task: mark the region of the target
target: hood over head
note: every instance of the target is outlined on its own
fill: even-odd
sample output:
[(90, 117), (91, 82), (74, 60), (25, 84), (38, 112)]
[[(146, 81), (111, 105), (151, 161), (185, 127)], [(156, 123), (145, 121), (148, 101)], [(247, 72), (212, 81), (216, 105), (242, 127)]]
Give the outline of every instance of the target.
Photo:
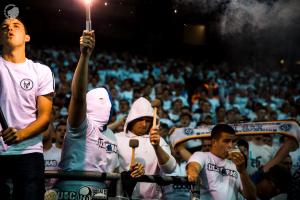
[[(150, 102), (145, 98), (144, 97), (140, 97), (135, 101), (134, 102), (132, 105), (125, 123), (124, 129), (127, 134), (128, 130), (128, 124), (133, 121), (139, 118), (144, 117), (152, 117), (153, 119), (153, 109)], [(158, 115), (157, 118), (158, 120)]]
[(112, 106), (111, 99), (110, 95), (106, 89), (102, 87), (103, 88), (96, 88), (89, 91), (86, 96), (87, 108), (87, 118), (92, 121), (93, 121), (93, 124), (97, 126), (103, 132), (106, 128), (107, 123), (108, 123), (111, 116)]

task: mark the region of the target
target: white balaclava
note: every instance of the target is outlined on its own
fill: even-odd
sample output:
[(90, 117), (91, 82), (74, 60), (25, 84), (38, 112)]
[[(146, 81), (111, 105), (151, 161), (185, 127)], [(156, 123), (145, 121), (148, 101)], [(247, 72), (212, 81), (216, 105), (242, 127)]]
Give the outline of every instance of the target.
[(112, 106), (111, 100), (110, 96), (108, 92), (105, 88), (95, 88), (97, 89), (93, 89), (87, 93), (86, 99), (87, 105), (87, 118), (93, 121), (94, 125), (95, 125), (102, 131), (106, 129), (106, 126), (110, 118)]

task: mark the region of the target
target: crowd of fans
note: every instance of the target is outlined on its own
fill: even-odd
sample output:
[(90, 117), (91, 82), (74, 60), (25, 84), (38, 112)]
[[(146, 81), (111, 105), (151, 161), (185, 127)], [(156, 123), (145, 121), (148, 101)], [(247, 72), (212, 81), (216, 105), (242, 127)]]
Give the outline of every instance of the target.
[[(80, 38), (80, 55), (73, 49), (60, 50), (47, 48), (40, 51), (30, 50), (26, 55), (25, 47), (30, 38), (23, 23), (19, 19), (9, 18), (3, 21), (1, 31), (2, 56), (0, 58), (0, 79), (1, 111), (5, 115), (1, 117), (0, 172), (0, 191), (2, 199), (47, 199), (102, 199), (108, 196), (120, 199), (198, 199), (201, 193), (201, 199), (230, 200), (246, 199), (250, 200), (289, 199), (300, 199), (300, 155), (299, 144), (300, 140), (299, 115), (300, 96), (297, 68), (288, 67), (283, 64), (271, 68), (258, 66), (231, 67), (225, 64), (213, 65), (207, 63), (199, 64), (182, 60), (168, 59), (160, 61), (151, 61), (146, 57), (124, 53), (120, 54), (94, 51), (95, 43), (94, 31), (85, 30)], [(44, 169), (58, 169), (62, 171), (108, 173), (116, 172), (121, 174), (122, 188), (119, 183), (97, 180), (66, 180), (62, 178), (46, 180), (47, 191), (45, 192)], [(264, 130), (273, 130), (269, 132), (253, 132), (245, 131), (249, 136), (237, 136), (232, 123), (280, 120), (295, 120), (267, 124), (280, 125), (278, 131), (286, 136), (272, 135), (274, 126)], [(136, 179), (144, 175), (164, 175), (185, 176), (189, 182), (164, 185), (160, 182), (152, 183), (144, 183)], [(179, 130), (184, 130), (183, 136), (191, 135), (195, 127), (210, 130), (205, 139), (181, 140), (176, 147), (173, 140)], [(44, 64), (34, 63), (27, 56)], [(154, 109), (150, 101), (156, 102)]]
[[(133, 101), (141, 96), (148, 98), (150, 101), (156, 98), (161, 100), (162, 104), (159, 115), (166, 121), (169, 127), (186, 125), (194, 127), (204, 120), (207, 124), (214, 124), (223, 122), (228, 123), (252, 121), (257, 121), (293, 119), (300, 120), (300, 89), (299, 74), (282, 65), (259, 67), (246, 66), (240, 67), (231, 67), (225, 64), (216, 65), (196, 64), (187, 61), (171, 59), (163, 61), (149, 61), (146, 57), (122, 53), (95, 52), (91, 59), (88, 90), (101, 86), (107, 87), (111, 93), (114, 105), (114, 113), (112, 121), (120, 119), (126, 115)], [(50, 67), (55, 77), (56, 92), (54, 103), (56, 112), (55, 121), (67, 116), (67, 110), (70, 94), (70, 87), (79, 52), (75, 50), (46, 49), (36, 52), (31, 50), (30, 57), (37, 58)], [(184, 118), (181, 114), (187, 114)]]
[[(161, 135), (169, 144), (169, 135), (175, 127), (188, 127), (193, 128), (203, 125), (211, 125), (221, 123), (234, 123), (254, 121), (267, 121), (292, 119), (300, 121), (300, 89), (299, 74), (284, 65), (260, 67), (245, 66), (233, 67), (226, 64), (212, 65), (203, 63), (197, 64), (188, 61), (172, 59), (167, 59), (163, 61), (150, 61), (147, 57), (134, 55), (127, 52), (117, 53), (99, 52), (95, 51), (89, 63), (89, 80), (88, 91), (103, 85), (110, 91), (113, 103), (113, 113), (109, 127), (115, 132), (122, 131), (127, 116), (133, 102), (140, 97), (144, 97), (150, 101), (158, 99), (162, 102), (158, 112), (160, 119)], [(62, 135), (56, 136), (55, 127), (59, 128), (66, 120), (68, 113), (68, 106), (70, 98), (70, 87), (79, 52), (73, 49), (64, 50), (54, 49), (45, 49), (40, 51), (31, 50), (29, 57), (35, 58), (49, 66), (54, 74), (56, 87), (54, 101), (53, 122), (47, 132), (52, 136), (52, 141), (61, 140)], [(250, 175), (256, 172), (268, 161), (274, 156), (284, 138), (276, 136), (258, 136), (245, 138), (240, 142), (246, 146), (247, 163), (247, 169)], [(292, 174), (300, 165), (300, 154), (299, 150), (290, 154), (282, 163)], [(178, 175), (185, 176), (184, 168), (189, 157), (178, 154), (178, 150), (172, 149), (172, 153), (178, 162), (178, 167), (172, 175)], [(185, 146), (191, 153), (195, 150), (209, 151), (210, 142), (207, 140), (188, 142)], [(279, 176), (279, 180), (288, 181)], [(188, 186), (185, 190), (191, 189)]]

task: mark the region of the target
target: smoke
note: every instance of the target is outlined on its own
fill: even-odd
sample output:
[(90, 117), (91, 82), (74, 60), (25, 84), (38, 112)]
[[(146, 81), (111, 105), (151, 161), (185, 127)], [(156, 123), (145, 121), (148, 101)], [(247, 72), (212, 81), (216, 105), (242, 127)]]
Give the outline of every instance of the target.
[(255, 60), (255, 61), (274, 60), (281, 58), (289, 59), (291, 63), (300, 58), (300, 0), (176, 0), (178, 4), (189, 9), (197, 10), (198, 13), (216, 16), (217, 20), (213, 22), (219, 31), (218, 31), (226, 47), (227, 54), (234, 59)]
[(296, 25), (300, 15), (299, 9), (300, 9), (300, 0), (280, 1), (275, 2), (271, 1), (263, 2), (255, 0), (233, 0), (228, 4), (224, 13), (221, 17), (220, 29), (222, 34), (233, 33), (242, 33), (245, 27), (246, 26), (250, 27), (250, 31), (256, 32), (271, 29), (269, 28), (280, 27), (283, 29)]
[(300, 0), (176, 0), (179, 5), (188, 6), (199, 11), (199, 13), (208, 14), (213, 12), (220, 16), (220, 31), (222, 34), (241, 33), (244, 31), (245, 26), (249, 28), (253, 31), (258, 31), (263, 30), (277, 26), (284, 27), (282, 28), (293, 26), (299, 24), (300, 14)]

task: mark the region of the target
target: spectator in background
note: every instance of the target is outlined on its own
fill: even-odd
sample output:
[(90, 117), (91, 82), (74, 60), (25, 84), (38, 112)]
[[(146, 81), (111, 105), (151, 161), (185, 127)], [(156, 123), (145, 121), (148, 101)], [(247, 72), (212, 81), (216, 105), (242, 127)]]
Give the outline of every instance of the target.
[(204, 118), (205, 120), (206, 116), (212, 116), (211, 107), (211, 103), (207, 100), (203, 100), (199, 102), (200, 104), (200, 109), (195, 112), (201, 113), (200, 114), (200, 119), (203, 121)]
[(120, 97), (121, 99), (125, 99), (129, 102), (131, 102), (133, 98), (133, 91), (132, 89), (133, 83), (132, 79), (125, 79), (122, 84), (121, 87), (120, 93)]
[(202, 139), (201, 140), (201, 147), (200, 151), (205, 152), (209, 152), (211, 147), (211, 139), (209, 138), (204, 138)]
[(261, 170), (256, 173), (255, 176), (257, 176), (253, 179), (254, 181), (255, 186), (256, 184), (257, 197), (262, 200), (270, 200), (272, 197), (279, 198), (277, 195), (287, 192), (291, 182), (291, 175), (289, 171), (284, 167), (278, 165), (274, 165), (276, 166), (271, 167), (269, 171), (265, 173)]
[(119, 102), (119, 110), (117, 112), (116, 116), (116, 120), (119, 120), (127, 116), (129, 111), (130, 107), (129, 101), (125, 99), (121, 99)]
[[(282, 162), (287, 156), (290, 156), (292, 161), (291, 172), (293, 175), (297, 169), (300, 168), (300, 148), (297, 148), (295, 151), (289, 152), (290, 153), (282, 157), (282, 159), (278, 164)], [(289, 138), (284, 136), (281, 136), (279, 140), (280, 147), (286, 142), (290, 143), (289, 142)]]
[[(60, 121), (57, 125), (54, 131), (53, 132), (51, 127), (50, 125), (48, 129), (44, 134), (43, 144), (44, 146), (44, 153), (45, 169), (48, 170), (54, 170), (58, 169), (58, 164), (60, 160), (61, 156), (61, 150), (63, 143), (64, 138), (66, 131), (66, 122), (64, 121)], [(52, 140), (51, 135), (55, 135), (56, 141), (55, 139), (55, 143), (52, 143)]]
[(268, 111), (266, 107), (262, 106), (259, 107), (261, 108), (258, 108), (255, 112), (256, 116), (257, 117), (253, 120), (258, 122), (267, 121), (269, 117), (268, 116)]
[(290, 172), (291, 172), (293, 161), (292, 163), (292, 159), (290, 155), (288, 155), (278, 164), (281, 166), (285, 168)]
[(265, 164), (275, 156), (275, 149), (274, 149), (265, 143), (265, 137), (262, 135), (257, 135), (250, 137), (252, 138), (249, 142), (249, 150), (248, 165), (247, 169), (250, 175), (257, 171), (262, 166)]
[(226, 117), (226, 109), (222, 106), (218, 106), (215, 111), (216, 115), (215, 116), (214, 124), (219, 123), (225, 123)]
[[(66, 122), (64, 121), (60, 121), (57, 125), (54, 131), (51, 124), (50, 123), (48, 130), (44, 132), (43, 144), (44, 158), (45, 166), (45, 170), (57, 170), (59, 169), (58, 165), (61, 159), (61, 150), (64, 138), (64, 136), (66, 132)], [(45, 182), (46, 190), (48, 190), (52, 188), (56, 180), (57, 179), (46, 179)], [(55, 135), (55, 143), (52, 143), (52, 135)]]
[(179, 127), (188, 127), (193, 128), (195, 127), (195, 123), (192, 122), (192, 118), (191, 114), (187, 113), (182, 113), (180, 116), (179, 121), (176, 126)]
[(182, 100), (178, 98), (174, 100), (173, 99), (172, 106), (172, 107), (169, 113), (169, 117), (173, 122), (174, 123), (178, 122), (180, 119), (181, 109), (183, 106)]

